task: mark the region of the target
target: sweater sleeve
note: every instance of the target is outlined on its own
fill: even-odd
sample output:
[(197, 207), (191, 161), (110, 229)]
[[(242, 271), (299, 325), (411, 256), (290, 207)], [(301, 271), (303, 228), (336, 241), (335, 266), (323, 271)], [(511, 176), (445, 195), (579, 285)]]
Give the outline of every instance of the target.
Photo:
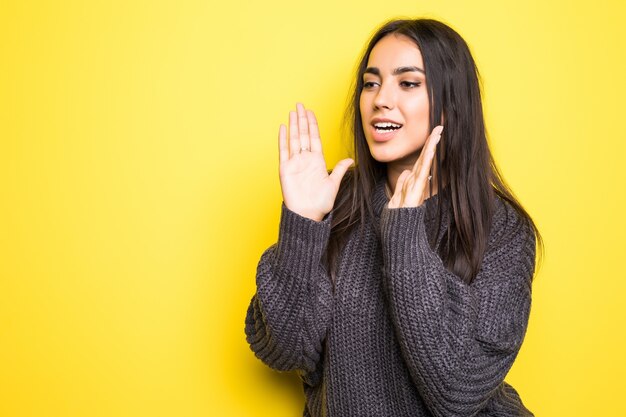
[(425, 207), (384, 208), (381, 217), (385, 285), (391, 309), (392, 318), (403, 356), (416, 387), (434, 416), (473, 416), (483, 409), (503, 381), (520, 349), (527, 327), (531, 304), (531, 283), (535, 260), (535, 239), (529, 225), (518, 216), (512, 208), (502, 204), (494, 219), (488, 246), (479, 273), (470, 286), (445, 268), (438, 254), (430, 248), (424, 223)]
[(297, 370), (302, 371), (301, 376), (316, 369), (331, 316), (332, 300), (332, 289), (330, 280), (321, 262), (329, 238), (332, 214), (328, 214), (323, 220), (319, 222), (303, 217), (288, 209), (283, 202), (282, 207), (278, 242), (267, 249), (262, 255), (257, 267), (256, 280), (256, 291), (249, 305), (245, 321), (246, 339), (256, 356), (269, 366), (280, 371)]

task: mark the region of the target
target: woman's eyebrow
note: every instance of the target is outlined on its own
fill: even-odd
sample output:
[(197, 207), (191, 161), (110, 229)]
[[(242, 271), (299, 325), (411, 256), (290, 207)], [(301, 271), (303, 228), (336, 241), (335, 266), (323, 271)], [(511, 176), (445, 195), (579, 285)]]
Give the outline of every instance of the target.
[[(394, 75), (398, 75), (402, 73), (409, 72), (420, 72), (424, 74), (425, 74), (424, 70), (415, 66), (402, 66), (404, 67), (399, 67), (394, 69), (392, 73)], [(379, 68), (375, 67), (369, 67), (363, 72), (366, 73), (370, 73), (375, 75), (380, 76), (380, 72)]]

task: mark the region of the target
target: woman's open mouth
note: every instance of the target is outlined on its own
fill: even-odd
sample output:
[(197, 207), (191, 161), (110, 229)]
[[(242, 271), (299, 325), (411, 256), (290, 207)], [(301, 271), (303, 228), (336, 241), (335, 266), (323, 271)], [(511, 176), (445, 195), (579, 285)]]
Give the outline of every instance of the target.
[(382, 142), (387, 141), (393, 138), (396, 134), (402, 127), (403, 125), (389, 122), (379, 122), (372, 125), (373, 139), (378, 142)]

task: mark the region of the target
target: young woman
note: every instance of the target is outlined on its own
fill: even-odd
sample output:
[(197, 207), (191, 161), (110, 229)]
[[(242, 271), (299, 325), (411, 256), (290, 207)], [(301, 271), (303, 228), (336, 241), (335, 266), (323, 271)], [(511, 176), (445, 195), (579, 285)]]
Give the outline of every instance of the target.
[(533, 222), (501, 178), (490, 153), (486, 137), (477, 69), (466, 43), (453, 29), (433, 19), (389, 21), (373, 35), (359, 65), (352, 104), (347, 114), (354, 136), (354, 159), (341, 160), (331, 173), (327, 172), (315, 115), (298, 103), (296, 112), (290, 112), (289, 133), (283, 124), (279, 130), (280, 181), (283, 199), (278, 242), (262, 253), (256, 276), (257, 289), (248, 309), (245, 330), (250, 347), (263, 362), (276, 370), (296, 370), (302, 379), (306, 398), (304, 416), (532, 416), (513, 387), (503, 381), (523, 342), (529, 318), (537, 243), (542, 248), (541, 237)]

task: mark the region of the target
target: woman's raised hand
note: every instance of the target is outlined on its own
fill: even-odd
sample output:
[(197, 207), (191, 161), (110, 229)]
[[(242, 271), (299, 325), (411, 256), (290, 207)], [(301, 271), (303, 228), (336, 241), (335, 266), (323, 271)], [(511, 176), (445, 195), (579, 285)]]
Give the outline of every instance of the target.
[(341, 180), (349, 167), (353, 163), (353, 159), (345, 159), (338, 162), (330, 175), (328, 174), (326, 164), (323, 156), (317, 121), (313, 112), (305, 109), (301, 103), (297, 103), (297, 112), (290, 111), (289, 118), (289, 142), (287, 138), (286, 126), (281, 124), (279, 130), (279, 173), (284, 204), (290, 210), (302, 216), (319, 222), (332, 210)]
[(420, 206), (426, 198), (428, 198), (427, 192), (428, 188), (428, 177), (437, 145), (441, 137), (443, 126), (439, 125), (434, 128), (423, 147), (419, 157), (414, 165), (412, 170), (406, 170), (402, 172), (398, 178), (393, 195), (388, 204), (388, 208), (413, 207)]

